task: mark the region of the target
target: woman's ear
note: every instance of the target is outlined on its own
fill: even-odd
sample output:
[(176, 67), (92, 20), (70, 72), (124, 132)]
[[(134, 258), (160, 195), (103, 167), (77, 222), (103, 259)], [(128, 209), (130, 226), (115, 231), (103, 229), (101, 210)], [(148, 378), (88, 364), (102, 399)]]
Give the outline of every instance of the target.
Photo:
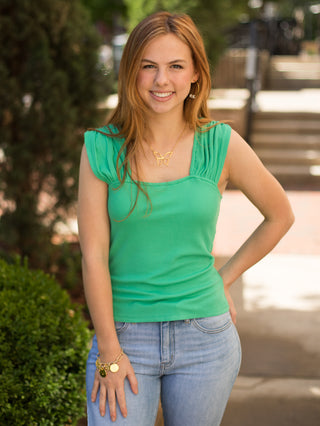
[(199, 80), (199, 72), (197, 71), (195, 71), (193, 77), (191, 81), (191, 83), (194, 83)]

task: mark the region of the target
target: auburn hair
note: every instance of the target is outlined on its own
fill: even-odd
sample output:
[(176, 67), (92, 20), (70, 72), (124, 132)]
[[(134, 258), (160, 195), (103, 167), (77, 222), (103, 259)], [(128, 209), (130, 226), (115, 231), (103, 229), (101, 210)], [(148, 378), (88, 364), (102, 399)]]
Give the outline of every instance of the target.
[[(207, 105), (207, 100), (210, 94), (211, 84), (210, 69), (202, 38), (192, 19), (187, 14), (172, 14), (168, 12), (158, 12), (147, 17), (136, 26), (131, 33), (124, 48), (119, 70), (118, 85), (118, 105), (108, 120), (107, 126), (111, 124), (118, 128), (118, 133), (108, 134), (108, 136), (124, 138), (124, 142), (118, 154), (116, 167), (120, 186), (125, 182), (126, 174), (130, 175), (129, 160), (135, 162), (136, 170), (139, 170), (134, 154), (138, 143), (143, 139), (146, 122), (145, 117), (148, 110), (137, 89), (137, 77), (139, 72), (144, 51), (149, 42), (160, 36), (168, 34), (174, 34), (190, 48), (195, 70), (198, 72), (199, 77), (197, 83), (192, 83), (190, 93), (196, 94), (196, 98), (192, 99), (188, 96), (184, 102), (184, 118), (194, 132), (210, 122)], [(132, 179), (138, 187), (138, 195), (141, 190), (150, 201), (148, 194), (139, 180)], [(125, 150), (125, 159), (120, 163), (120, 158)], [(128, 214), (132, 212), (137, 202), (137, 196), (134, 205)]]

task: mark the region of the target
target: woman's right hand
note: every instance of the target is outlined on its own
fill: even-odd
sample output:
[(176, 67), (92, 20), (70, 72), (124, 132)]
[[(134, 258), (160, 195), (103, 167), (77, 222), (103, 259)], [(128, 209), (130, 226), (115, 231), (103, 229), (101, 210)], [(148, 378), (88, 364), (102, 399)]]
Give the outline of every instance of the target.
[(104, 416), (106, 412), (106, 405), (108, 401), (111, 421), (116, 421), (116, 403), (118, 403), (122, 416), (127, 417), (127, 411), (124, 388), (124, 382), (126, 378), (128, 379), (131, 389), (134, 394), (138, 394), (138, 383), (132, 366), (126, 354), (125, 353), (119, 362), (119, 369), (117, 373), (108, 372), (106, 377), (101, 377), (100, 373), (96, 370), (91, 396), (91, 401), (95, 403), (97, 396), (100, 387), (99, 409), (101, 416)]

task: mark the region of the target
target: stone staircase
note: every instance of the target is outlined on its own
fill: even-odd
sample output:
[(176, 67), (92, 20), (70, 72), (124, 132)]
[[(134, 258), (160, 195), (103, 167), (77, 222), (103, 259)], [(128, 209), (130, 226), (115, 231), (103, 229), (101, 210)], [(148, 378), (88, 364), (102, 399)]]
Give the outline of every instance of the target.
[(275, 56), (270, 58), (267, 76), (267, 86), (268, 90), (259, 92), (256, 98), (257, 103), (256, 107), (257, 112), (253, 114), (250, 141), (253, 148), (266, 166), (285, 187), (313, 189), (320, 189), (320, 59), (319, 55), (310, 56), (306, 55), (298, 56)]
[[(274, 176), (279, 180), (281, 184), (287, 188), (297, 188), (320, 189), (320, 111), (313, 111), (306, 112), (294, 110), (291, 104), (291, 108), (283, 109), (270, 107), (266, 109), (262, 108), (253, 115), (251, 136), (250, 141), (253, 148), (262, 161)], [(277, 97), (281, 96), (282, 92), (273, 92), (275, 105), (277, 105)], [(299, 104), (299, 92), (296, 92), (298, 107), (303, 110)], [(319, 101), (318, 108), (320, 108), (320, 90), (319, 93)]]
[(267, 85), (269, 90), (294, 90), (306, 88), (320, 88), (320, 60), (318, 55), (302, 55), (298, 56), (275, 56), (271, 58), (268, 71)]

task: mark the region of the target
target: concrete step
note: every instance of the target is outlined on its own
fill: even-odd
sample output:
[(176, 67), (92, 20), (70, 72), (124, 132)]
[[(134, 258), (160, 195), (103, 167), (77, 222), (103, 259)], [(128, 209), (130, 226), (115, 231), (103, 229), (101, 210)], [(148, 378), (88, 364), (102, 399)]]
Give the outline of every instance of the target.
[(311, 134), (319, 134), (320, 138), (320, 116), (315, 119), (311, 118), (305, 119), (299, 116), (295, 117), (282, 117), (277, 114), (277, 118), (271, 118), (262, 114), (261, 114), (254, 117), (252, 128), (253, 132), (276, 133), (286, 133)]
[[(258, 93), (256, 98), (258, 110), (253, 116), (252, 125), (252, 131), (250, 141), (253, 148), (266, 166), (282, 185), (287, 187), (293, 184), (303, 186), (308, 185), (315, 189), (320, 188), (320, 107), (320, 89), (305, 89), (296, 91), (263, 91)], [(294, 69), (293, 60), (289, 58), (282, 59), (276, 59), (278, 68), (290, 70)], [(302, 72), (304, 64), (298, 63), (297, 68)], [(319, 64), (308, 65), (310, 69)]]
[(306, 79), (290, 79), (281, 77), (281, 78), (270, 77), (267, 87), (271, 90), (289, 90), (287, 91), (309, 88), (320, 88), (320, 80), (319, 78), (311, 79), (312, 78)]
[(312, 55), (314, 56), (306, 55), (295, 56), (293, 55), (273, 55), (271, 59), (271, 63), (274, 64), (288, 64), (289, 67), (291, 63), (312, 64), (319, 64), (319, 59), (320, 61), (319, 55)]
[(320, 134), (305, 134), (305, 135), (285, 133), (273, 134), (253, 132), (251, 136), (251, 142), (254, 149), (264, 148), (281, 149), (293, 149), (320, 150)]
[(285, 79), (320, 79), (320, 64), (305, 64), (293, 63), (286, 66), (282, 64), (277, 69), (273, 68), (270, 70), (271, 79), (273, 75), (280, 76)]
[(255, 151), (264, 164), (282, 164), (289, 165), (287, 164), (298, 165), (320, 165), (320, 150), (311, 150), (295, 149), (297, 150), (272, 149), (263, 148), (261, 149), (256, 149)]
[(319, 88), (308, 89), (304, 88), (305, 89), (288, 91), (289, 90), (271, 90), (258, 92), (256, 96), (256, 101), (258, 109), (258, 114), (263, 113), (263, 114), (268, 113), (275, 119), (282, 119), (286, 116), (283, 114), (288, 114), (288, 116), (296, 119), (300, 116), (304, 119), (309, 117), (313, 114), (315, 114), (314, 118), (319, 120), (320, 110), (320, 92)]
[(295, 176), (299, 177), (297, 176), (309, 175), (320, 178), (320, 165), (311, 166), (305, 165), (276, 164), (276, 165), (272, 164), (268, 165), (268, 169), (274, 174), (279, 176), (283, 175), (284, 176), (288, 175)]
[[(261, 110), (254, 113), (253, 116), (255, 120), (270, 120), (279, 122), (284, 120), (295, 121), (308, 121), (318, 122), (320, 119), (320, 113), (317, 111), (311, 112), (313, 111), (305, 111), (307, 112), (299, 111), (284, 111), (275, 109), (274, 111), (267, 110), (265, 111)], [(289, 98), (288, 102), (291, 100)], [(319, 99), (320, 102), (320, 95)], [(312, 102), (312, 100), (309, 101)], [(319, 93), (320, 94), (320, 90)]]
[(304, 57), (286, 56), (273, 56), (271, 59), (271, 68), (278, 71), (282, 72), (293, 71), (307, 72), (310, 70), (314, 70), (320, 72), (320, 56), (314, 57), (308, 57), (302, 58)]
[(320, 88), (320, 60), (318, 56), (314, 58), (310, 57), (305, 58), (301, 57), (272, 57), (269, 70), (269, 77), (268, 81), (270, 90), (290, 90), (308, 88)]
[(300, 186), (302, 187), (306, 185), (315, 190), (320, 190), (320, 165), (314, 165), (306, 166), (308, 165), (282, 164), (265, 164), (267, 168), (277, 179), (283, 186), (288, 187), (293, 184), (297, 187)]

